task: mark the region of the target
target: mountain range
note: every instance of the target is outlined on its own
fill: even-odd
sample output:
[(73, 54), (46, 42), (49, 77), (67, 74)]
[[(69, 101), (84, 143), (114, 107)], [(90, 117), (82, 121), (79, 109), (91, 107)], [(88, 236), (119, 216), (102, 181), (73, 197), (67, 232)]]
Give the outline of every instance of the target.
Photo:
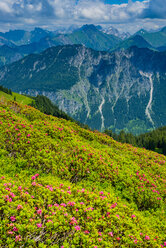
[(142, 36), (138, 35), (133, 35), (135, 36), (131, 36), (130, 38), (124, 40), (118, 44), (118, 45), (108, 51), (122, 50), (120, 49), (127, 49), (133, 46), (135, 46), (139, 48), (145, 48), (154, 49)]
[(15, 45), (22, 45), (31, 44), (29, 43), (37, 42), (41, 39), (47, 36), (51, 36), (55, 33), (39, 28), (35, 28), (35, 29), (31, 31), (19, 30), (11, 30), (7, 32), (4, 33), (0, 32), (0, 37), (2, 37), (7, 40), (11, 42)]
[(149, 32), (143, 29), (139, 30), (135, 35), (139, 35), (143, 37), (150, 45), (156, 48), (160, 48), (161, 47), (166, 46), (166, 27), (162, 28), (161, 30), (157, 31)]
[(105, 33), (113, 35), (118, 37), (122, 39), (123, 40), (128, 38), (132, 35), (128, 32), (124, 32), (120, 33), (119, 30), (112, 26), (110, 26), (106, 28), (102, 28), (101, 26), (101, 30)]
[[(4, 33), (4, 38), (2, 38), (2, 42), (0, 48), (0, 66), (16, 61), (25, 56), (34, 53), (39, 53), (50, 47), (54, 46), (70, 44), (82, 44), (89, 48), (101, 51), (107, 50), (112, 48), (118, 45), (121, 39), (115, 36), (104, 33), (100, 30), (98, 26), (90, 25), (85, 25), (80, 28), (75, 30), (71, 33), (65, 34), (57, 34), (50, 32), (37, 28), (33, 32), (19, 31), (17, 30)], [(22, 45), (17, 46), (21, 43)]]
[(65, 45), (81, 44), (89, 48), (99, 51), (111, 51), (127, 49), (132, 46), (136, 46), (139, 48), (147, 48), (158, 51), (166, 51), (166, 28), (164, 28), (159, 31), (148, 32), (148, 31), (142, 29), (132, 36), (128, 33), (121, 34), (118, 30), (113, 27), (103, 28), (101, 26), (89, 25), (85, 25), (80, 28), (76, 27), (72, 27), (67, 31), (69, 32), (64, 34), (65, 30), (51, 32), (40, 28), (35, 28), (32, 32), (21, 30), (17, 30), (11, 31), (4, 33), (0, 33), (0, 66), (8, 64), (18, 60), (30, 54), (35, 53), (39, 53), (52, 46)]
[(145, 48), (132, 47), (127, 50), (121, 51), (116, 51), (111, 53), (105, 52), (99, 52), (81, 45), (67, 45), (65, 46), (59, 46), (50, 48), (39, 54), (33, 54), (26, 57), (19, 61), (0, 68), (0, 84), (1, 84), (15, 91), (33, 95), (41, 94), (48, 97), (64, 111), (77, 120), (88, 125), (94, 129), (103, 130), (107, 128), (117, 131), (123, 129), (138, 134), (166, 124), (166, 115), (165, 111), (166, 105), (165, 97), (166, 91), (166, 52), (158, 52)]

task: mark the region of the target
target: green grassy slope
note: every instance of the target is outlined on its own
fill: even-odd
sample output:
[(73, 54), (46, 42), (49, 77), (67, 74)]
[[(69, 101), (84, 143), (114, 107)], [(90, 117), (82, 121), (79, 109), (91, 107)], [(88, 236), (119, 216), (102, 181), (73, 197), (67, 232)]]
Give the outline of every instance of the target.
[(25, 105), (28, 105), (32, 103), (33, 99), (23, 95), (17, 94), (19, 93), (12, 92), (12, 95), (4, 93), (3, 91), (0, 91), (0, 98), (2, 102), (2, 99), (12, 100), (16, 99), (17, 102)]
[(94, 247), (150, 247), (163, 247), (166, 241), (165, 194), (166, 171), (165, 166), (166, 157), (162, 155), (116, 142), (111, 138), (98, 132), (94, 132), (83, 129), (74, 123), (54, 117), (45, 115), (31, 107), (22, 105), (16, 102), (6, 100), (1, 98), (0, 103), (0, 192), (0, 213), (1, 221), (0, 230), (1, 234), (0, 247)]

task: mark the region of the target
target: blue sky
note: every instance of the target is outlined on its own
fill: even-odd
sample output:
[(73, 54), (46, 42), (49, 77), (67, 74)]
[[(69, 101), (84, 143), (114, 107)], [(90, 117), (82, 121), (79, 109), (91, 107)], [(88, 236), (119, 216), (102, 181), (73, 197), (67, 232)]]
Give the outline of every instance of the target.
[(100, 0), (0, 0), (0, 31), (6, 31), (10, 29), (25, 29), (30, 30), (37, 26), (38, 27), (46, 28), (51, 30), (55, 30), (59, 27), (66, 27), (74, 24), (75, 25), (80, 26), (84, 24), (93, 24), (107, 26), (113, 26), (117, 28), (122, 32), (128, 31), (133, 33), (142, 28), (149, 29), (157, 29), (166, 25), (166, 7), (165, 0)]

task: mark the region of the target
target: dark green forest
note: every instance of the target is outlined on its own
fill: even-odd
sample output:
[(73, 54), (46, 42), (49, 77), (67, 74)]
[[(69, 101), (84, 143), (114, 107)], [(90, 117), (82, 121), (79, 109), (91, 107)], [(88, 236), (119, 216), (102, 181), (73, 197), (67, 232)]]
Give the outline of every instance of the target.
[(146, 133), (136, 136), (130, 133), (126, 133), (123, 131), (122, 131), (118, 134), (112, 132), (112, 130), (105, 130), (105, 133), (117, 141), (124, 143), (132, 144), (134, 146), (143, 147), (149, 150), (155, 151), (156, 152), (161, 153), (166, 155), (166, 126), (164, 126), (159, 128), (158, 128), (150, 132)]
[(12, 95), (12, 93), (11, 89), (6, 88), (1, 85), (0, 86), (0, 91), (3, 91), (4, 93)]

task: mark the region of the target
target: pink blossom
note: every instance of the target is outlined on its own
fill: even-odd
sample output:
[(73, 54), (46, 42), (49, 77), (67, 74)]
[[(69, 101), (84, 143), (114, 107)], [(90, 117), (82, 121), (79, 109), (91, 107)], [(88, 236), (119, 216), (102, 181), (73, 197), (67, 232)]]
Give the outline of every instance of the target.
[(37, 212), (40, 216), (42, 214), (42, 210), (40, 209), (38, 209)]
[(11, 216), (10, 218), (13, 223), (16, 219), (15, 216)]
[(145, 240), (150, 240), (150, 237), (146, 235), (145, 238)]
[(81, 229), (80, 226), (76, 226), (74, 227), (77, 231)]
[(13, 231), (17, 232), (19, 230), (15, 227), (14, 226)]
[(21, 241), (21, 236), (19, 235), (18, 234), (15, 238), (16, 243), (17, 241)]
[(71, 206), (74, 206), (75, 204), (75, 202), (68, 201), (70, 202), (66, 203)]
[(41, 225), (43, 224), (39, 223), (37, 224), (36, 224), (38, 228), (41, 228), (43, 226)]
[(22, 205), (18, 205), (17, 208), (17, 210), (23, 209), (23, 206)]
[(109, 232), (108, 235), (112, 237), (113, 237), (113, 232)]
[(13, 232), (11, 231), (6, 232), (9, 234), (13, 234)]
[(166, 246), (166, 242), (164, 242), (164, 246)]
[(66, 204), (64, 203), (59, 204), (64, 207), (66, 207)]
[(28, 134), (27, 137), (30, 137), (32, 135)]
[(72, 225), (77, 224), (77, 221), (75, 217), (72, 217), (70, 220), (72, 221), (68, 224)]
[(15, 197), (17, 196), (13, 193), (11, 192), (10, 191), (9, 195), (14, 198)]
[(7, 187), (8, 188), (4, 188), (6, 189), (4, 190), (11, 191), (11, 189)]
[(110, 208), (111, 208), (111, 209), (116, 207), (117, 205), (117, 203), (113, 203), (115, 204), (112, 204)]
[(133, 215), (132, 214), (131, 218), (135, 218), (137, 216)]

